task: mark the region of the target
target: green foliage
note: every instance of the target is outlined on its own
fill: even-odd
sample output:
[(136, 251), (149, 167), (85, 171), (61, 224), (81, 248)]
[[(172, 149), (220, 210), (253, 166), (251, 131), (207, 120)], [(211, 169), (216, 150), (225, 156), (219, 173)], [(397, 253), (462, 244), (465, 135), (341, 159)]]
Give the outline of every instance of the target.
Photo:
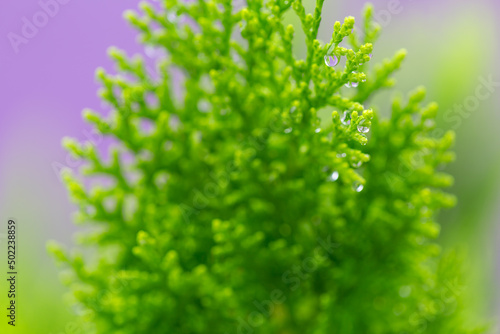
[[(368, 70), (379, 28), (371, 19), (372, 7), (366, 7), (362, 31), (353, 31), (354, 17), (334, 24), (331, 41), (324, 43), (317, 39), (324, 0), (318, 0), (313, 14), (307, 14), (300, 0), (248, 0), (247, 8), (234, 9), (231, 0), (191, 1), (164, 0), (161, 4), (141, 3), (142, 14), (128, 12), (125, 17), (140, 31), (143, 44), (166, 52), (156, 62), (156, 74), (147, 73), (147, 61), (111, 48), (110, 54), (117, 64), (118, 76), (98, 70), (102, 98), (113, 107), (109, 118), (87, 110), (84, 116), (96, 129), (116, 142), (107, 160), (95, 146), (66, 139), (64, 145), (74, 156), (87, 162), (84, 175), (108, 179), (113, 185), (89, 187), (80, 177), (64, 174), (70, 193), (80, 208), (76, 221), (94, 227), (79, 238), (94, 253), (70, 255), (52, 243), (49, 248), (69, 269), (64, 277), (90, 325), (85, 333), (356, 333), (481, 333), (465, 327), (461, 297), (463, 287), (459, 256), (442, 256), (435, 241), (440, 229), (434, 218), (438, 209), (455, 205), (454, 197), (440, 190), (451, 185), (452, 177), (437, 170), (453, 160), (451, 132), (439, 139), (432, 135), (437, 106), (433, 103), (423, 107), (424, 89), (416, 89), (407, 102), (395, 99), (390, 119), (380, 119), (367, 102), (373, 94), (394, 84), (391, 74), (398, 69), (405, 56), (404, 50)], [(295, 27), (283, 25), (284, 15), (297, 14), (306, 37), (307, 59), (297, 59), (292, 52)], [(325, 54), (341, 60), (336, 67), (325, 66)], [(317, 114), (331, 113), (331, 118), (321, 121)]]

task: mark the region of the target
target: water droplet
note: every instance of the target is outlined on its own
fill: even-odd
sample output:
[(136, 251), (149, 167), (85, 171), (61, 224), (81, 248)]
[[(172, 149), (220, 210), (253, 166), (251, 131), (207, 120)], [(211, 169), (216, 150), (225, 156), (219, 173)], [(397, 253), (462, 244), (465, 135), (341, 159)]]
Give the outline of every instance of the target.
[(363, 125), (368, 122), (364, 119), (362, 121), (358, 123), (357, 128), (360, 133), (368, 133), (370, 131), (370, 127)]
[(292, 132), (294, 130), (292, 128), (288, 128), (284, 130), (285, 134), (286, 132), (287, 134)]
[(334, 181), (338, 180), (339, 177), (339, 173), (336, 171), (335, 171), (329, 176), (328, 180), (332, 182), (336, 182)]
[[(349, 82), (344, 85), (348, 88), (354, 87), (352, 88), (354, 88), (358, 87), (359, 83), (360, 82)], [(357, 72), (355, 71), (353, 71), (352, 74), (357, 74)]]
[(328, 67), (332, 67), (336, 66), (339, 62), (339, 60), (337, 56), (335, 55), (327, 55), (324, 57), (325, 63)]
[(341, 123), (345, 125), (350, 125), (351, 121), (351, 112), (346, 110), (345, 112), (344, 110), (343, 116), (341, 118)]
[(315, 131), (315, 133), (317, 133), (321, 132), (321, 128), (316, 128)]
[(357, 168), (361, 167), (362, 163), (362, 161), (353, 161), (351, 164), (352, 167)]
[(364, 187), (359, 181), (355, 181), (352, 186), (353, 190), (357, 192), (361, 192), (364, 188)]
[(412, 290), (410, 286), (404, 286), (399, 289), (399, 293), (400, 297), (405, 298), (406, 298), (410, 295)]

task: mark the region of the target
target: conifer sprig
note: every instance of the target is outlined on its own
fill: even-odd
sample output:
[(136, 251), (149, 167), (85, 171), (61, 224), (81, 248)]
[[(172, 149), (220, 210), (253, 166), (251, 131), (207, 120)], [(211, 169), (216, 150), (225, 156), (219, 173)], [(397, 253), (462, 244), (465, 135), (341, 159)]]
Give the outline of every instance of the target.
[[(479, 333), (464, 328), (461, 298), (441, 298), (461, 276), (458, 257), (453, 254), (441, 258), (435, 239), (440, 231), (434, 215), (440, 208), (452, 206), (456, 199), (442, 190), (452, 184), (452, 178), (437, 169), (453, 160), (453, 133), (437, 138), (432, 137), (437, 104), (422, 106), (425, 90), (415, 90), (406, 102), (395, 99), (390, 119), (381, 119), (367, 99), (394, 83), (392, 76), (404, 59), (405, 51), (371, 68), (379, 27), (372, 22), (373, 7), (365, 7), (363, 30), (357, 33), (353, 16), (332, 25), (332, 38), (325, 43), (318, 39), (324, 0), (317, 0), (313, 13), (307, 14), (301, 0), (248, 0), (244, 9), (235, 8), (232, 0), (186, 1), (164, 0), (157, 3), (141, 2), (140, 12), (128, 11), (124, 16), (140, 33), (140, 40), (156, 57), (154, 71), (147, 70), (152, 61), (111, 48), (108, 52), (116, 65), (116, 75), (99, 68), (100, 96), (112, 109), (107, 117), (87, 109), (83, 117), (116, 144), (109, 152), (68, 138), (63, 141), (65, 148), (87, 163), (81, 175), (64, 174), (70, 194), (79, 207), (77, 222), (94, 227), (80, 236), (80, 243), (97, 252), (89, 255), (70, 254), (52, 242), (48, 248), (67, 269), (65, 282), (71, 286), (76, 304), (82, 306), (91, 325), (85, 333), (318, 333)], [(306, 39), (306, 60), (293, 54), (294, 26), (283, 24), (285, 14), (291, 10), (298, 16)], [(106, 178), (111, 186), (89, 186), (87, 179)], [(322, 121), (318, 115), (326, 110), (332, 117)]]

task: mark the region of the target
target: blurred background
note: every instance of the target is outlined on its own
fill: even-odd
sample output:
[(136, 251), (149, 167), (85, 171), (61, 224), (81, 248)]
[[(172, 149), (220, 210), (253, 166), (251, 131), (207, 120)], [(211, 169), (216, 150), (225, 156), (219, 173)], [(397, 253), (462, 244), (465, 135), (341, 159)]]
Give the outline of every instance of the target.
[[(61, 137), (68, 136), (83, 140), (100, 140), (81, 119), (81, 110), (86, 107), (105, 112), (96, 94), (98, 88), (93, 75), (98, 65), (112, 71), (112, 65), (106, 55), (106, 49), (113, 44), (131, 53), (142, 52), (142, 48), (136, 43), (136, 33), (121, 19), (124, 9), (136, 8), (138, 1), (124, 0), (67, 0), (57, 6), (45, 6), (51, 0), (2, 0), (0, 7), (0, 147), (0, 232), (5, 234), (7, 219), (14, 216), (19, 224), (18, 282), (19, 298), (17, 333), (66, 334), (79, 332), (64, 298), (65, 289), (59, 284), (58, 271), (45, 250), (46, 240), (55, 239), (71, 246), (73, 233), (77, 230), (72, 223), (72, 214), (75, 209), (68, 199), (66, 190), (57, 175), (61, 167), (78, 168), (61, 148)], [(445, 247), (460, 247), (468, 251), (469, 294), (468, 299), (471, 310), (479, 317), (498, 317), (500, 306), (500, 295), (496, 283), (500, 278), (500, 119), (497, 109), (500, 98), (500, 73), (498, 32), (500, 28), (500, 3), (494, 0), (419, 0), (372, 0), (376, 10), (376, 19), (383, 28), (383, 33), (374, 51), (373, 62), (378, 62), (402, 48), (408, 49), (408, 58), (396, 76), (398, 83), (397, 88), (383, 92), (372, 102), (381, 114), (388, 115), (391, 97), (399, 91), (405, 94), (420, 84), (428, 88), (428, 100), (439, 102), (438, 129), (454, 129), (457, 133), (457, 161), (447, 169), (456, 179), (455, 185), (451, 191), (459, 197), (458, 207), (442, 212), (439, 220), (443, 225), (440, 241)], [(320, 36), (325, 42), (331, 36), (333, 23), (349, 15), (360, 17), (364, 1), (326, 0)], [(6, 285), (1, 278), (0, 308), (4, 310)], [(5, 235), (0, 234), (1, 248), (5, 249)], [(7, 321), (2, 320), (0, 327), (4, 334)], [(25, 23), (38, 20), (39, 28)], [(288, 23), (299, 24), (290, 14)], [(314, 2), (305, 0), (311, 12)], [(38, 15), (44, 8), (50, 15)], [(299, 43), (296, 52), (303, 54)]]

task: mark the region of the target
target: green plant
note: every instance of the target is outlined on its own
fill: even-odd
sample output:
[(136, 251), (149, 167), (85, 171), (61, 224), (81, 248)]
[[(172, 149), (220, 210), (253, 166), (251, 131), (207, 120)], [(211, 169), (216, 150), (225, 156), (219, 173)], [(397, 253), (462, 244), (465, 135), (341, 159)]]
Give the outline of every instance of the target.
[[(395, 83), (390, 77), (405, 57), (404, 50), (368, 71), (379, 27), (372, 22), (372, 7), (366, 7), (361, 38), (356, 35), (352, 16), (334, 24), (331, 40), (325, 44), (316, 39), (324, 0), (317, 0), (314, 14), (307, 14), (300, 0), (248, 0), (248, 7), (236, 11), (229, 0), (185, 2), (166, 0), (159, 6), (142, 2), (142, 16), (129, 11), (125, 16), (141, 33), (142, 43), (167, 52), (158, 60), (157, 75), (148, 74), (145, 60), (111, 49), (110, 54), (117, 64), (118, 76), (98, 70), (102, 97), (114, 110), (108, 118), (87, 110), (85, 116), (102, 134), (116, 140), (108, 162), (102, 157), (95, 146), (66, 139), (63, 145), (86, 163), (85, 174), (110, 179), (114, 185), (88, 188), (78, 177), (64, 174), (70, 193), (80, 208), (77, 221), (96, 227), (81, 236), (80, 242), (96, 252), (92, 255), (69, 254), (53, 243), (48, 247), (69, 269), (65, 278), (90, 324), (87, 333), (397, 333), (478, 333), (482, 330), (466, 330), (463, 323), (459, 259), (453, 254), (442, 257), (435, 241), (440, 228), (433, 218), (438, 209), (455, 205), (454, 197), (439, 190), (452, 184), (452, 177), (436, 170), (453, 159), (453, 133), (434, 139), (432, 133), (437, 106), (433, 103), (421, 108), (425, 90), (417, 89), (406, 104), (395, 98), (390, 119), (381, 119), (366, 105), (373, 94)], [(306, 60), (296, 59), (292, 51), (294, 27), (282, 23), (292, 7), (304, 30), (307, 52)], [(317, 115), (333, 112), (329, 118), (322, 121)], [(340, 46), (348, 38), (351, 48)], [(339, 60), (346, 64), (333, 66)]]

